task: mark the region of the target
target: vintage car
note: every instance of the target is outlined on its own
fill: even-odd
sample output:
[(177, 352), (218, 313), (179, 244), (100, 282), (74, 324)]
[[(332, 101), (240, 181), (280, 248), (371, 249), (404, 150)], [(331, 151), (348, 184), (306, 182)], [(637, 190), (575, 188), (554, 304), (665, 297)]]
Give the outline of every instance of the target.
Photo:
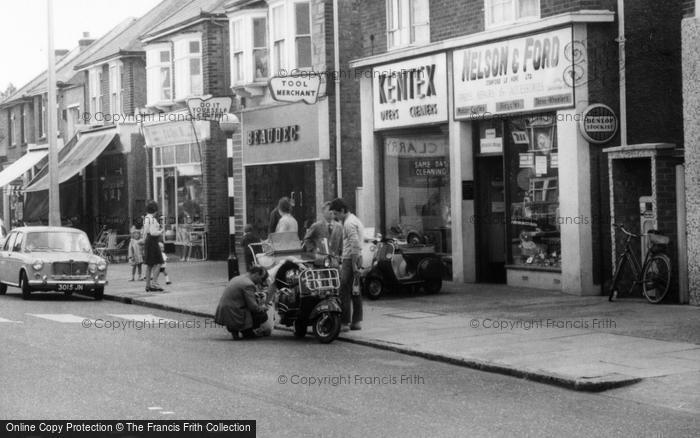
[(10, 231), (0, 250), (0, 294), (5, 294), (9, 285), (21, 288), (23, 299), (29, 299), (32, 291), (60, 291), (70, 296), (73, 292), (84, 293), (92, 293), (96, 301), (103, 298), (104, 288), (107, 283), (107, 262), (102, 258), (93, 254), (90, 242), (86, 234), (82, 231), (74, 228), (62, 227), (33, 226), (16, 228)]

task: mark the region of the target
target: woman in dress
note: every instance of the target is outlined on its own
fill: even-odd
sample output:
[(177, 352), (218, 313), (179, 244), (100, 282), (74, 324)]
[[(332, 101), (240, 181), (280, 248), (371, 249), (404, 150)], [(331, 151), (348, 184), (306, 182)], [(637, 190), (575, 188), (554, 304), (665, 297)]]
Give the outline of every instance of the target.
[(154, 200), (147, 204), (146, 208), (147, 214), (144, 219), (142, 237), (145, 238), (144, 251), (144, 262), (146, 265), (146, 284), (145, 289), (147, 292), (154, 291), (163, 291), (152, 277), (158, 275), (160, 266), (163, 262), (162, 254), (159, 247), (159, 239), (163, 231), (161, 225), (158, 221), (155, 216), (158, 210), (158, 205)]

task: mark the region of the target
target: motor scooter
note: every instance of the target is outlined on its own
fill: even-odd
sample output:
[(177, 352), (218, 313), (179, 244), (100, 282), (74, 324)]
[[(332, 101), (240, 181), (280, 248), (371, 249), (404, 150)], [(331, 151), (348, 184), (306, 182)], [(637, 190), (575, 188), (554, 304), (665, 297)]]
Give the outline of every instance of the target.
[(401, 243), (391, 238), (383, 238), (379, 237), (371, 242), (370, 251), (374, 254), (371, 265), (363, 273), (363, 289), (366, 296), (371, 299), (375, 300), (379, 298), (389, 289), (394, 289), (406, 287), (421, 287), (426, 292), (431, 294), (438, 293), (441, 289), (444, 269), (443, 262), (436, 253), (434, 245)]
[(272, 236), (271, 241), (249, 245), (249, 249), (253, 252), (255, 263), (266, 268), (271, 279), (270, 292), (275, 295), (274, 301), (280, 324), (289, 327), (293, 326), (294, 336), (300, 338), (306, 335), (308, 326), (311, 326), (316, 339), (322, 343), (330, 343), (339, 336), (341, 325), (341, 305), (339, 295), (340, 280), (338, 270), (332, 267), (330, 258), (321, 261), (315, 256), (303, 251), (298, 236)]

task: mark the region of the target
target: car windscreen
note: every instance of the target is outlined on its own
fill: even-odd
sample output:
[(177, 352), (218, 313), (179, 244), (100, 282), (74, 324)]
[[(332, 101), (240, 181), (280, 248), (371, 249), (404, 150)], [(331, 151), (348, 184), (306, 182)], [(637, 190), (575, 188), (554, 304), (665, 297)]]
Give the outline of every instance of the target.
[(30, 232), (26, 234), (25, 241), (25, 249), (29, 251), (40, 251), (44, 250), (66, 252), (91, 252), (91, 246), (87, 236), (81, 233), (56, 231), (44, 231), (40, 232)]

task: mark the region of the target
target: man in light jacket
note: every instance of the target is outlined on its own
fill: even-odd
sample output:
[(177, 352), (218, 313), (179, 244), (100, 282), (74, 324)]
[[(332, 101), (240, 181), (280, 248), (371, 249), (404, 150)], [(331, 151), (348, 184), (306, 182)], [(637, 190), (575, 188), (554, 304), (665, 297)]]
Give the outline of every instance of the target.
[(355, 276), (359, 276), (359, 271), (362, 265), (361, 255), (362, 241), (364, 237), (364, 226), (357, 216), (349, 212), (347, 204), (339, 197), (331, 202), (329, 209), (334, 213), (335, 217), (343, 226), (343, 233), (340, 280), (340, 292), (342, 307), (341, 321), (342, 321), (341, 331), (360, 330), (362, 318), (362, 300), (361, 293), (353, 294), (353, 281)]
[(265, 307), (259, 304), (256, 298), (257, 285), (263, 285), (268, 275), (266, 270), (258, 266), (253, 266), (248, 272), (233, 278), (226, 287), (216, 310), (215, 317), (215, 322), (226, 327), (235, 339), (255, 337), (254, 330), (264, 323), (268, 318)]

